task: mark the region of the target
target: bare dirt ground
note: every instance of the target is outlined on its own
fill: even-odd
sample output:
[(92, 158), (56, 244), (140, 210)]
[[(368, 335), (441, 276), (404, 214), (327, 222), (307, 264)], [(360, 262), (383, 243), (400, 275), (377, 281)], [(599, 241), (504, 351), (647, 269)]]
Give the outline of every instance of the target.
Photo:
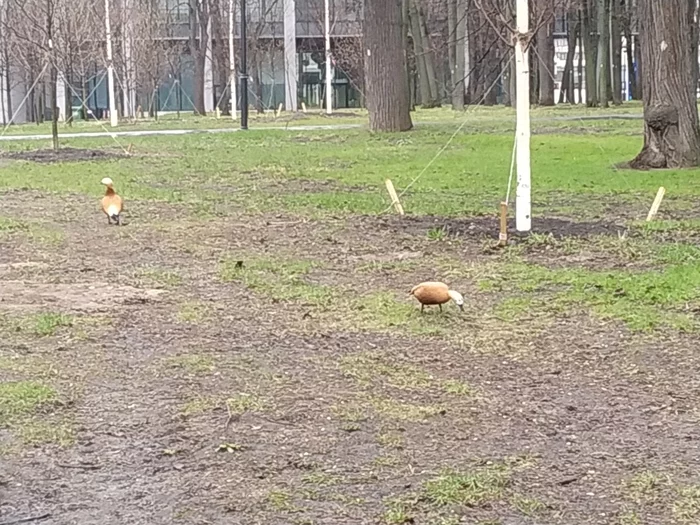
[[(544, 320), (504, 321), (489, 314), (494, 297), (477, 289), (470, 274), (501, 255), (483, 249), (492, 232), (482, 217), (449, 224), (459, 238), (435, 243), (425, 236), (434, 220), (358, 218), (314, 221), (283, 215), (244, 215), (208, 222), (188, 218), (187, 211), (173, 206), (132, 203), (125, 227), (109, 227), (92, 200), (21, 191), (1, 193), (2, 216), (30, 226), (0, 229), (0, 374), (2, 382), (37, 381), (55, 388), (56, 396), (29, 415), (1, 411), (9, 420), (0, 424), (0, 524), (33, 517), (46, 524), (368, 524), (383, 523), (582, 524), (691, 523), (699, 504), (694, 494), (700, 456), (698, 338), (674, 332), (635, 335), (618, 323), (575, 312)], [(415, 282), (441, 278), (466, 294), (466, 314), (459, 315), (453, 305), (419, 319), (407, 292)], [(615, 216), (586, 226), (548, 218), (554, 235), (618, 235)], [(294, 260), (320, 263), (300, 278), (274, 269), (255, 275), (246, 273), (258, 261), (274, 261), (284, 270)], [(226, 260), (242, 262), (241, 278), (221, 278)], [(377, 306), (376, 292), (387, 293), (390, 300)], [(403, 312), (409, 312), (412, 324), (401, 324)], [(62, 322), (45, 321), (49, 312)]]

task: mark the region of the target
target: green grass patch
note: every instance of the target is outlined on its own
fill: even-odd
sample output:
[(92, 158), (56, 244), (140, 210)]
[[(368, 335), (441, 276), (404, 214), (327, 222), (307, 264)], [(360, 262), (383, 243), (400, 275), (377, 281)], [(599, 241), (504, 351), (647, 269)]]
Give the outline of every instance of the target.
[(213, 358), (205, 355), (188, 354), (186, 355), (176, 356), (166, 359), (166, 363), (169, 368), (181, 370), (192, 375), (198, 375), (210, 373), (215, 370), (215, 364)]
[(652, 503), (658, 499), (664, 486), (670, 486), (670, 480), (668, 477), (656, 472), (650, 471), (643, 471), (636, 474), (625, 483), (623, 488), (623, 492), (626, 498), (637, 504), (647, 504)]
[(219, 269), (220, 279), (225, 282), (240, 282), (250, 289), (275, 300), (286, 301), (296, 301), (320, 308), (329, 308), (335, 296), (333, 289), (327, 286), (313, 284), (307, 280), (309, 272), (320, 264), (313, 262), (263, 258), (242, 259), (228, 258), (221, 263)]
[(644, 331), (667, 328), (689, 331), (698, 330), (698, 324), (691, 313), (686, 313), (687, 306), (697, 304), (700, 299), (700, 262), (668, 267), (662, 270), (636, 271), (616, 270), (598, 271), (575, 268), (564, 268), (550, 269), (542, 266), (519, 263), (501, 265), (496, 275), (480, 280), (479, 285), (482, 290), (494, 292), (509, 292), (518, 295), (506, 299), (504, 310), (519, 313), (530, 310), (535, 300), (541, 300), (541, 309), (551, 312), (581, 308), (588, 309), (603, 319), (613, 319), (623, 321), (633, 330)]
[(177, 309), (176, 318), (180, 323), (199, 324), (205, 321), (210, 316), (210, 307), (206, 304), (195, 301), (190, 301), (179, 304)]
[(142, 269), (137, 272), (137, 278), (141, 281), (150, 286), (162, 288), (174, 288), (182, 284), (182, 276), (177, 271), (161, 268), (151, 267)]
[(464, 505), (471, 507), (478, 507), (503, 498), (506, 489), (510, 481), (510, 471), (502, 465), (495, 465), (464, 472), (452, 470), (445, 470), (439, 476), (425, 482), (423, 488), (423, 495), (425, 499), (435, 506)]
[(361, 352), (344, 356), (341, 360), (340, 366), (345, 375), (352, 378), (361, 383), (368, 384), (375, 381), (385, 382), (395, 387), (403, 389), (410, 388), (426, 388), (432, 384), (433, 378), (428, 373), (413, 366), (392, 361), (376, 352)]
[(679, 523), (698, 523), (700, 520), (700, 485), (694, 485), (681, 488), (678, 496), (673, 505), (673, 516)]
[(221, 405), (221, 401), (214, 397), (197, 395), (185, 402), (180, 409), (180, 415), (187, 417), (196, 416), (210, 411)]
[(59, 230), (40, 222), (34, 221), (20, 221), (6, 217), (0, 217), (0, 239), (18, 235), (40, 246), (47, 246), (51, 247), (60, 244), (64, 239), (64, 234)]
[(416, 335), (445, 335), (455, 330), (462, 317), (461, 312), (452, 304), (443, 305), (442, 313), (437, 307), (428, 308), (422, 313), (417, 302), (413, 304), (405, 301), (400, 301), (393, 292), (382, 291), (363, 296), (353, 300), (350, 305), (350, 320), (355, 328), (359, 326), (368, 330), (393, 330), (397, 329), (406, 330)]
[(254, 394), (244, 393), (239, 393), (226, 399), (226, 405), (230, 414), (235, 415), (240, 415), (247, 412), (259, 412), (263, 411), (267, 408), (267, 404), (258, 396)]
[(37, 410), (42, 405), (55, 401), (58, 395), (54, 389), (44, 384), (32, 381), (21, 381), (17, 382), (0, 383), (0, 421), (10, 421), (16, 418), (30, 414)]
[(45, 336), (53, 336), (60, 328), (73, 326), (74, 322), (74, 317), (69, 315), (52, 313), (45, 313), (43, 314), (39, 314), (33, 318), (32, 326), (32, 330), (36, 335)]
[(389, 398), (379, 397), (375, 397), (370, 400), (372, 408), (380, 415), (387, 418), (400, 421), (419, 422), (423, 422), (434, 417), (445, 413), (445, 408), (439, 405), (425, 404), (420, 404), (404, 402)]

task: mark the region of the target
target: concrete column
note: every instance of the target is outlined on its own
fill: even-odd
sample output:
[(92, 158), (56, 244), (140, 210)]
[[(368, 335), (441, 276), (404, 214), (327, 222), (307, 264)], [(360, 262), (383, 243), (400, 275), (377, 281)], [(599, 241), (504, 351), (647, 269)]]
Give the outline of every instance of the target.
[(295, 112), (298, 110), (297, 103), (297, 92), (298, 74), (297, 59), (296, 36), (296, 11), (295, 0), (284, 0), (284, 59), (285, 81), (285, 106), (286, 110)]

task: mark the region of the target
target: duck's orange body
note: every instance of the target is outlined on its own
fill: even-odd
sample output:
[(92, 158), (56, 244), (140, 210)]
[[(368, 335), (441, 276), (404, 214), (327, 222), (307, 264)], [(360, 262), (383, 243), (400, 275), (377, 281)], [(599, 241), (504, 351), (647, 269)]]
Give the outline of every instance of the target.
[(459, 307), (463, 310), (463, 301), (460, 294), (449, 289), (447, 284), (440, 282), (423, 282), (413, 287), (410, 292), (421, 304), (421, 312), (426, 305), (439, 305), (442, 311), (442, 305), (453, 299)]
[(111, 179), (104, 179), (103, 182), (107, 188), (104, 196), (101, 201), (102, 210), (108, 218), (108, 224), (111, 224), (113, 220), (118, 226), (121, 222), (121, 213), (123, 209), (123, 199), (114, 191)]

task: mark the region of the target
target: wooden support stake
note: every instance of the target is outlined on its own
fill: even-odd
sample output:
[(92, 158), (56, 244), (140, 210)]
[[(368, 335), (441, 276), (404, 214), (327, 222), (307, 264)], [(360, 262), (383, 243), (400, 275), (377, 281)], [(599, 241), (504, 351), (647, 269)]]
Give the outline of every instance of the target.
[(215, 115), (216, 119), (220, 119), (221, 116), (221, 112), (219, 107), (217, 106), (215, 109)]
[(660, 187), (658, 191), (651, 207), (648, 214), (646, 221), (648, 222), (652, 221), (657, 214), (664, 196), (665, 194), (665, 187)]
[(404, 215), (404, 211), (394, 187), (390, 179), (386, 179), (385, 184), (391, 198), (393, 206), (400, 215)]
[(505, 202), (500, 202), (500, 222), (499, 241), (498, 245), (504, 248), (507, 244), (507, 222), (508, 204)]
[(280, 103), (277, 109), (276, 113), (276, 117), (279, 117), (282, 111), (283, 105), (284, 104)]
[(303, 113), (306, 113), (307, 111), (307, 110), (306, 106), (304, 102), (302, 102), (301, 105)]

